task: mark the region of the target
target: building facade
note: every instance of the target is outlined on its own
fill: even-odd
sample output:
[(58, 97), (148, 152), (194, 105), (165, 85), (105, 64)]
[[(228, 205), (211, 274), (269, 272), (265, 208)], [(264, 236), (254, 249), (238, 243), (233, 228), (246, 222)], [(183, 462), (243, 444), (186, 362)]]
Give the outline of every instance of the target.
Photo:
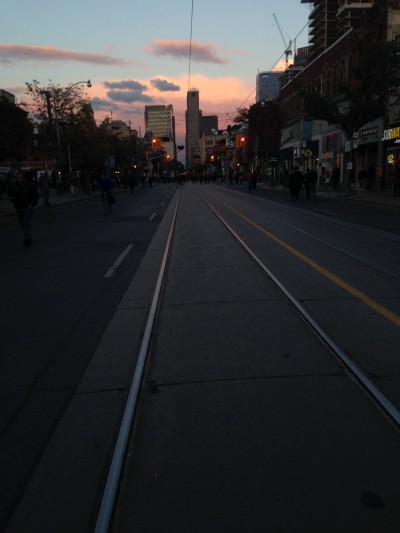
[(337, 0), (301, 0), (301, 3), (307, 4), (312, 4), (312, 10), (309, 16), (309, 35), (310, 55), (311, 59), (315, 59), (317, 57), (325, 50), (331, 46), (337, 39), (339, 35), (338, 30), (337, 17), (339, 1)]
[(202, 114), (199, 107), (199, 91), (196, 89), (190, 89), (187, 94), (186, 125), (186, 135), (185, 139), (186, 149), (186, 168), (190, 168), (200, 161), (200, 143), (201, 121), (201, 116)]
[(256, 79), (256, 102), (260, 102), (265, 100), (269, 100), (277, 98), (279, 94), (281, 72), (264, 71), (262, 72), (258, 72)]
[(212, 115), (208, 116), (201, 116), (201, 128), (200, 135), (211, 135), (215, 134), (214, 132), (218, 131), (218, 116), (216, 115)]
[(175, 142), (175, 125), (172, 105), (150, 105), (145, 107), (144, 117), (145, 119), (145, 128), (146, 132), (152, 132), (153, 137), (155, 137), (167, 142)]

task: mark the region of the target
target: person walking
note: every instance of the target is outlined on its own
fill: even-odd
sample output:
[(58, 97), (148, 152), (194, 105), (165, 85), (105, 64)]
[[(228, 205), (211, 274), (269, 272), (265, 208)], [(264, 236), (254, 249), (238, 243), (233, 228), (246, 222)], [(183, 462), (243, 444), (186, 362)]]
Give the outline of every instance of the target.
[(47, 171), (46, 171), (40, 175), (39, 184), (41, 188), (42, 192), (43, 201), (43, 205), (47, 206), (51, 204), (49, 203), (50, 187), (50, 179), (49, 175)]
[(304, 175), (304, 182), (306, 195), (306, 199), (307, 201), (311, 199), (310, 177), (311, 172), (310, 169), (307, 169)]
[(340, 180), (340, 170), (338, 166), (336, 164), (335, 166), (332, 173), (333, 190), (336, 191), (338, 187)]
[(299, 200), (300, 196), (300, 192), (301, 186), (303, 182), (303, 175), (300, 170), (298, 166), (295, 166), (289, 178), (290, 192), (291, 196), (293, 200)]
[(249, 170), (246, 176), (248, 184), (248, 190), (251, 194), (252, 190), (253, 178), (253, 174), (251, 170)]
[(14, 207), (16, 211), (18, 219), (23, 231), (25, 247), (29, 247), (32, 243), (32, 239), (31, 222), (33, 214), (33, 209), (39, 199), (39, 195), (36, 186), (33, 182), (28, 180), (26, 176), (21, 172), (17, 172), (14, 183), (9, 187), (8, 194), (13, 202)]
[(308, 176), (309, 181), (310, 197), (314, 200), (316, 200), (316, 188), (318, 176), (316, 171), (313, 167), (310, 170), (309, 178)]
[(394, 168), (393, 183), (393, 191), (394, 197), (400, 197), (400, 161), (396, 161)]

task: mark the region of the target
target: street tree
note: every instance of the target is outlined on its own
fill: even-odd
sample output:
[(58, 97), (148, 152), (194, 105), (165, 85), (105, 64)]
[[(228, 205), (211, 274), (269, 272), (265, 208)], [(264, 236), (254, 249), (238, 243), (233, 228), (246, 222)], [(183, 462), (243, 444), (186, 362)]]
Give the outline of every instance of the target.
[(60, 167), (67, 167), (67, 163), (69, 158), (68, 151), (68, 147), (71, 141), (71, 131), (76, 128), (79, 123), (79, 114), (87, 102), (79, 85), (63, 87), (54, 84), (50, 81), (48, 85), (44, 88), (37, 79), (26, 83), (28, 100), (25, 104), (31, 116), (37, 132), (36, 138), (40, 148), (48, 153), (48, 156), (58, 163)]
[(28, 117), (28, 113), (19, 106), (9, 101), (5, 98), (0, 98), (0, 161), (20, 161), (26, 158), (27, 152), (32, 148), (33, 140), (33, 125)]
[(257, 102), (248, 108), (243, 108), (238, 110), (238, 114), (234, 118), (234, 122), (247, 128), (249, 133), (249, 137), (255, 139), (252, 143), (252, 151), (255, 153), (249, 152), (250, 157), (254, 156), (256, 151), (264, 157), (277, 157), (279, 152), (281, 128), (284, 114), (278, 99), (274, 100), (268, 100)]

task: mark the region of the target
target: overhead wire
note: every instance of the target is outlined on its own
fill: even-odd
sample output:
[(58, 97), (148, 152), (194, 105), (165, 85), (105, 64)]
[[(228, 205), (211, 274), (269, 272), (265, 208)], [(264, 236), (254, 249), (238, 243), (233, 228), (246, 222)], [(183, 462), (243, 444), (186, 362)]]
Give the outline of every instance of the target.
[(191, 72), (191, 62), (192, 46), (192, 42), (193, 22), (193, 18), (194, 0), (192, 0), (191, 3), (191, 13), (190, 30), (189, 51), (189, 60), (188, 71), (189, 69), (188, 76), (188, 91), (190, 90)]
[[(236, 110), (236, 111), (230, 114), (230, 116), (225, 119), (225, 123), (226, 123), (231, 120), (233, 116), (238, 110), (242, 109), (243, 106), (248, 100), (256, 90), (256, 88), (254, 88), (251, 92)], [(307, 20), (306, 24), (303, 27), (297, 34), (293, 40), (295, 42), (296, 40), (301, 34), (308, 25), (309, 21)], [(273, 71), (274, 68), (280, 61), (285, 54), (285, 52), (278, 58), (280, 59), (276, 60), (272, 67), (269, 70), (269, 72)]]

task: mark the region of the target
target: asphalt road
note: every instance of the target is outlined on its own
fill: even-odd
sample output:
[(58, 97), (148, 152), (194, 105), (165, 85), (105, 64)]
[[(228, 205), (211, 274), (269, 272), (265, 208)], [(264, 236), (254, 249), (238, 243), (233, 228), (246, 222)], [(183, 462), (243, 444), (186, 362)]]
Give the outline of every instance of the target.
[(0, 527), (2, 531), (9, 515), (22, 493), (26, 483), (68, 403), (70, 398), (121, 298), (132, 279), (176, 188), (164, 186), (134, 192), (117, 192), (113, 213), (105, 216), (99, 196), (83, 201), (36, 211), (33, 220), (33, 245), (28, 250), (22, 246), (22, 234), (14, 216), (1, 219), (0, 245), (2, 250), (0, 315), (1, 319), (0, 424)]
[[(378, 203), (373, 203), (373, 198), (371, 198), (372, 202), (358, 201), (349, 196), (344, 196), (338, 197), (332, 193), (329, 195), (322, 194), (318, 195), (316, 201), (305, 199), (305, 193), (303, 189), (300, 194), (300, 200), (295, 202), (291, 199), (290, 194), (288, 189), (258, 187), (258, 188), (250, 194), (261, 197), (270, 199), (274, 201), (312, 212), (321, 213), (327, 216), (381, 230), (400, 234), (400, 199), (395, 199), (392, 203), (399, 206), (385, 205)], [(244, 194), (249, 194), (247, 187), (234, 187), (235, 190)]]

